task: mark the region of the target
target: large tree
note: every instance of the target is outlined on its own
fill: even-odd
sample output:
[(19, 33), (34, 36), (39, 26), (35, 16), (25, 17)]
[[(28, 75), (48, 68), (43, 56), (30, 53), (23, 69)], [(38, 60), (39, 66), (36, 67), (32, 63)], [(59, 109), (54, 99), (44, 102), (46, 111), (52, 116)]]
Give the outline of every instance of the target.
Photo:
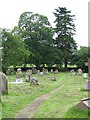
[(49, 22), (47, 17), (43, 15), (35, 14), (31, 12), (26, 12), (22, 13), (19, 20), (18, 25), (22, 34), (22, 37), (26, 44), (28, 48), (31, 52), (32, 54), (30, 56), (29, 63), (33, 63), (34, 64), (38, 67), (41, 65), (39, 64), (43, 64), (44, 66), (45, 62), (47, 63), (46, 59), (44, 58), (47, 58), (48, 60), (48, 58), (47, 54), (51, 53), (49, 51), (49, 47), (51, 47), (53, 34), (51, 24), (50, 26), (50, 22)]
[(21, 65), (25, 63), (25, 59), (28, 59), (29, 55), (29, 51), (27, 49), (26, 51), (25, 44), (22, 40), (17, 34), (13, 35), (11, 31), (8, 32), (8, 31), (4, 29), (3, 31), (2, 42), (3, 49), (2, 52), (3, 53), (2, 58), (2, 67), (5, 69), (9, 67), (11, 65), (13, 65), (15, 67), (17, 65)]
[(72, 50), (75, 49), (76, 49), (76, 44), (73, 38), (73, 36), (75, 33), (74, 17), (74, 15), (71, 15), (71, 11), (67, 10), (66, 7), (58, 7), (58, 9), (55, 9), (54, 16), (55, 14), (56, 20), (53, 22), (57, 24), (56, 25), (55, 29), (54, 29), (57, 36), (55, 40), (55, 43), (60, 50), (61, 48), (61, 50), (63, 54), (63, 61), (65, 65), (65, 68), (67, 68), (68, 61), (68, 57), (72, 54)]

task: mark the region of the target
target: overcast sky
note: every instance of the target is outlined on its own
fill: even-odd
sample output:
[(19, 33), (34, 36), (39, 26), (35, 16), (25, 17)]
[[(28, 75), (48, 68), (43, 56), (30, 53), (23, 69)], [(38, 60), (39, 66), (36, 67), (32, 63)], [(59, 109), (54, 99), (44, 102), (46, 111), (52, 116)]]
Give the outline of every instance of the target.
[(75, 15), (75, 19), (76, 19), (75, 23), (76, 27), (76, 35), (74, 37), (75, 41), (79, 44), (78, 45), (84, 46), (88, 46), (88, 0), (0, 0), (0, 27), (3, 28), (8, 28), (12, 29), (13, 27), (18, 25), (19, 18), (22, 13), (28, 11), (41, 14), (42, 15), (43, 15), (47, 16), (52, 26), (54, 26), (53, 21), (54, 23), (55, 18), (53, 14), (54, 11), (55, 13), (55, 9), (57, 9), (59, 7), (65, 7), (69, 10), (71, 10), (71, 14), (74, 15)]

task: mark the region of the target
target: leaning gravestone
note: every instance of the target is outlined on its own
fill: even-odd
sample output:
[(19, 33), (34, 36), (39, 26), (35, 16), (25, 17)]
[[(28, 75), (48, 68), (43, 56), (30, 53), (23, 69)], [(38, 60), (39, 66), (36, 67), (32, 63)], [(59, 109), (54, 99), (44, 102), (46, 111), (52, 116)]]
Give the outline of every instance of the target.
[(7, 77), (4, 73), (0, 72), (0, 81), (1, 85), (0, 83), (1, 90), (0, 88), (0, 93), (5, 94), (9, 93), (8, 92), (8, 82)]

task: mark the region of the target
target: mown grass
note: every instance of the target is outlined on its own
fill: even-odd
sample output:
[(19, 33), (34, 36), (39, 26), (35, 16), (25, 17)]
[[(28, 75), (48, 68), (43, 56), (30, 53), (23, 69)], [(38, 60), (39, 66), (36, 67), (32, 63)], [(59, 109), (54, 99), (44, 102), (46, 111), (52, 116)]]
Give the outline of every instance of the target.
[[(11, 118), (15, 117), (16, 113), (20, 111), (19, 110), (23, 109), (26, 105), (30, 103), (36, 98), (44, 94), (46, 94), (60, 85), (60, 83), (59, 83), (58, 85), (58, 81), (60, 82), (63, 74), (61, 74), (61, 78), (58, 77), (59, 75), (60, 74), (56, 75), (55, 75), (57, 79), (57, 80), (57, 81), (53, 82), (55, 81), (51, 81), (51, 78), (52, 74), (50, 73), (47, 75), (42, 76), (34, 75), (30, 77), (33, 77), (34, 76), (38, 78), (39, 82), (39, 85), (29, 85), (31, 84), (26, 82), (26, 83), (15, 85), (14, 83), (13, 85), (11, 84), (8, 85), (8, 95), (2, 95), (2, 117), (5, 118)], [(17, 80), (16, 79), (16, 75), (12, 75), (11, 77), (9, 74), (8, 78), (8, 82), (13, 81)], [(25, 81), (25, 78), (23, 77), (24, 73), (22, 76), (23, 81)], [(59, 78), (59, 80), (58, 79)]]
[[(16, 114), (17, 113), (27, 105), (30, 103), (32, 103), (33, 100), (38, 97), (48, 93), (54, 89), (61, 86), (62, 85), (64, 85), (58, 92), (52, 95), (49, 99), (42, 103), (35, 113), (33, 117), (36, 118), (66, 118), (73, 117), (69, 115), (73, 109), (74, 118), (75, 116), (77, 119), (76, 111), (78, 115), (77, 109), (75, 112), (74, 106), (76, 105), (77, 101), (78, 103), (81, 99), (89, 97), (87, 91), (82, 91), (83, 88), (86, 81), (83, 77), (78, 75), (72, 76), (71, 73), (68, 72), (64, 73), (60, 72), (59, 74), (55, 74), (57, 81), (51, 81), (51, 76), (54, 74), (52, 73), (47, 74), (49, 75), (39, 76), (36, 74), (30, 77), (34, 77), (33, 76), (37, 77), (39, 81), (39, 85), (30, 85), (30, 83), (26, 83), (15, 85), (8, 84), (8, 95), (2, 95), (2, 117), (5, 118), (14, 118)], [(8, 76), (8, 81), (15, 81), (16, 79), (16, 75), (11, 75), (13, 76)], [(24, 74), (23, 72), (22, 77), (23, 81), (25, 81)], [(78, 117), (79, 118), (81, 118), (82, 114), (82, 111)], [(86, 115), (88, 118), (87, 112), (86, 110)]]
[[(63, 78), (62, 82), (64, 85), (64, 87), (62, 88), (49, 99), (47, 100), (43, 103), (42, 103), (35, 113), (33, 117), (36, 118), (47, 118), (45, 117), (50, 118), (88, 118), (88, 111), (80, 110), (81, 111), (77, 110), (76, 110), (75, 106), (81, 99), (89, 97), (88, 96), (88, 92), (86, 91), (82, 91), (82, 88), (84, 88), (85, 81), (82, 76), (78, 76), (78, 75), (73, 76), (69, 73), (65, 73), (64, 77)], [(73, 108), (69, 110), (69, 108), (71, 108), (72, 106)], [(72, 116), (71, 112), (72, 110), (73, 114)], [(85, 113), (85, 114), (82, 113), (86, 112)]]

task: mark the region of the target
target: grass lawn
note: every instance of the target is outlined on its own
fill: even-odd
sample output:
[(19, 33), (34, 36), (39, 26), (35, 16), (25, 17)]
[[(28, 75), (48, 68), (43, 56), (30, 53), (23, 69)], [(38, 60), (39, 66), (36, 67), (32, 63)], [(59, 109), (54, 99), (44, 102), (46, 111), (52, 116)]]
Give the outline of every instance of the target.
[[(31, 77), (35, 76), (36, 77), (37, 77), (39, 81), (39, 85), (30, 85), (30, 83), (29, 83), (14, 85), (9, 84), (8, 87), (8, 95), (2, 95), (2, 117), (5, 118), (14, 118), (16, 114), (17, 113), (27, 105), (30, 103), (32, 103), (33, 100), (38, 97), (48, 93), (54, 89), (55, 89), (63, 85), (63, 86), (59, 91), (52, 95), (49, 99), (42, 103), (36, 111), (33, 117), (34, 118), (87, 118), (88, 116), (88, 111), (84, 110), (79, 110), (75, 108), (75, 106), (81, 99), (89, 97), (88, 96), (88, 92), (83, 90), (86, 79), (83, 79), (83, 76), (78, 75), (72, 76), (71, 73), (67, 72), (63, 73), (63, 72), (58, 73), (60, 74), (55, 74), (57, 81), (51, 81), (51, 77), (53, 74), (54, 73), (50, 73), (47, 75), (42, 76), (36, 75), (32, 75)], [(16, 77), (16, 75), (11, 75), (13, 76), (8, 76), (8, 81), (15, 81)], [(23, 78), (24, 74), (23, 72), (22, 78), (25, 82), (24, 76)]]

